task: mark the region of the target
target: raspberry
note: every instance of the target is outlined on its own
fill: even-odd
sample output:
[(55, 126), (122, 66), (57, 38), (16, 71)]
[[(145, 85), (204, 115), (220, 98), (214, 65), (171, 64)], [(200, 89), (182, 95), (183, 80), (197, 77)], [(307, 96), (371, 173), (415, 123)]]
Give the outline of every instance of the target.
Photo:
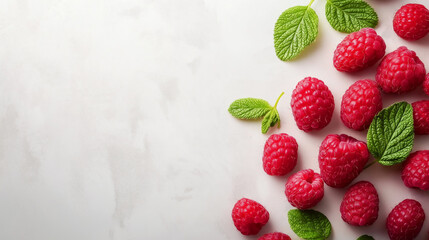
[(260, 240), (291, 240), (291, 238), (287, 235), (283, 233), (277, 232), (273, 232), (275, 233), (269, 233), (264, 235), (257, 239)]
[(323, 198), (324, 194), (324, 184), (320, 174), (316, 173), (311, 169), (305, 169), (307, 170), (302, 170), (289, 177), (285, 186), (285, 193), (287, 198), (291, 205), (299, 209), (306, 209), (310, 208), (314, 206)]
[(396, 13), (393, 20), (393, 26), (394, 30), (398, 36), (406, 40), (417, 40), (422, 38), (429, 33), (429, 10), (424, 6), (420, 4), (406, 4), (399, 9)]
[(309, 132), (313, 130), (319, 130), (325, 127), (331, 120), (335, 105), (333, 95), (326, 85), (320, 80), (316, 78), (308, 77), (299, 82), (293, 92), (292, 96), (291, 105), (294, 117), (298, 128), (306, 132)]
[(369, 182), (365, 181), (361, 181), (351, 186), (346, 192), (341, 204), (340, 209), (342, 219), (346, 222), (351, 225), (358, 226), (364, 226), (373, 224), (376, 220), (378, 216), (379, 205), (379, 201), (378, 194), (374, 186)]
[(413, 110), (414, 126), (414, 130), (416, 134), (422, 134), (420, 135), (429, 134), (429, 100), (422, 100), (412, 103)]
[(321, 175), (325, 183), (331, 187), (340, 188), (344, 187), (351, 183), (359, 174), (363, 169), (369, 158), (369, 152), (366, 143), (344, 134), (339, 135), (331, 134), (326, 137), (319, 148), (319, 154), (318, 158)]
[(376, 78), (377, 83), (381, 87), (384, 92), (389, 93), (402, 93), (410, 91), (414, 89), (421, 84), (424, 80), (426, 71), (424, 65), (421, 60), (417, 57), (415, 52), (406, 48), (403, 46), (385, 56), (380, 64), (377, 69)]
[(391, 240), (398, 240), (413, 239), (417, 236), (421, 229), (425, 218), (425, 214), (423, 209), (421, 205), (418, 201), (410, 199), (405, 199), (393, 208), (393, 209), (388, 216), (386, 224), (388, 234)]
[(291, 136), (285, 133), (279, 134), (274, 134), (269, 137), (265, 143), (263, 159), (263, 167), (265, 172), (270, 175), (281, 176), (286, 174), (293, 170), (297, 162), (297, 155), (298, 145), (295, 139)]
[(429, 94), (429, 74), (427, 74), (424, 81), (423, 86), (424, 91), (428, 96)]
[(371, 80), (359, 80), (353, 84), (348, 88), (343, 96), (341, 104), (341, 119), (345, 126), (352, 129), (361, 131), (369, 127), (374, 117), (382, 108), (382, 99), (381, 94), (375, 82)]
[(364, 28), (359, 31), (354, 32), (346, 36), (343, 41), (339, 43), (335, 51), (333, 60), (335, 68), (339, 71), (344, 72), (355, 72), (366, 68), (374, 64), (384, 56), (386, 47), (385, 43), (381, 36), (377, 35), (376, 31), (371, 28)]
[(429, 190), (429, 150), (424, 150), (422, 151), (418, 151), (413, 153), (409, 156), (404, 164), (404, 167), (402, 171), (402, 179), (404, 183), (407, 187), (414, 188), (418, 188), (422, 190)]
[(269, 214), (267, 210), (263, 206), (257, 202), (246, 198), (242, 198), (235, 204), (232, 213), (232, 217), (234, 224), (239, 231), (244, 235), (253, 235), (257, 234), (264, 225), (268, 222), (269, 218)]

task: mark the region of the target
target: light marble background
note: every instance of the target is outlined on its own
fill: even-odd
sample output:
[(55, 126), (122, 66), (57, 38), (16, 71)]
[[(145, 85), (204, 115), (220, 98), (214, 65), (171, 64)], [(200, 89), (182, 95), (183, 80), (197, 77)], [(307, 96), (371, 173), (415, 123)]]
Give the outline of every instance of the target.
[[(263, 145), (268, 135), (260, 134), (260, 123), (235, 120), (226, 110), (233, 100), (243, 97), (265, 98), (273, 103), (282, 90), (286, 92), (278, 107), (282, 121), (282, 129), (273, 129), (270, 133), (285, 132), (295, 137), (299, 144), (299, 162), (295, 170), (312, 168), (318, 171), (317, 156), (320, 143), (328, 133), (346, 133), (363, 140), (366, 134), (346, 129), (339, 120), (339, 107), (342, 94), (355, 80), (374, 77), (375, 67), (357, 74), (345, 74), (335, 71), (331, 61), (334, 49), (345, 35), (332, 30), (324, 16), (324, 0), (316, 0), (313, 5), (320, 19), (318, 40), (295, 61), (287, 63), (278, 60), (273, 49), (273, 26), (278, 16), (287, 8), (298, 4), (306, 5), (308, 1), (208, 0), (1, 0), (0, 8), (0, 240), (101, 239), (257, 239), (257, 237), (244, 237), (234, 228), (230, 215), (234, 203), (241, 197), (251, 198), (263, 204), (271, 214), (269, 224), (260, 232), (282, 231), (298, 239), (289, 227), (286, 215), (291, 207), (284, 195), (285, 177), (272, 177), (265, 174), (261, 166)], [(339, 205), (345, 190), (326, 187), (325, 197), (316, 208), (326, 214), (334, 225), (331, 239), (353, 239), (362, 234), (372, 234), (378, 239), (386, 239), (384, 221), (389, 211), (400, 201), (408, 197), (420, 200), (429, 216), (428, 193), (406, 188), (400, 180), (400, 167), (383, 167), (377, 164), (362, 173), (358, 178), (372, 181), (379, 191), (381, 202), (379, 218), (373, 226), (360, 228), (349, 226), (340, 219)], [(308, 134), (297, 129), (289, 107), (291, 93), (297, 82), (307, 76), (313, 76), (324, 80), (334, 94), (336, 106), (333, 120), (325, 130)], [(395, 0), (368, 0), (379, 14), (380, 20), (377, 30), (387, 42), (387, 53), (404, 44), (415, 51), (429, 67), (429, 37), (413, 43), (402, 40), (393, 33), (391, 21), (394, 11), (407, 1)], [(409, 94), (384, 97), (384, 107), (398, 100), (412, 101), (427, 98), (420, 89)], [(428, 136), (417, 136), (415, 149), (428, 149)], [(429, 228), (427, 219), (419, 239), (427, 239)]]

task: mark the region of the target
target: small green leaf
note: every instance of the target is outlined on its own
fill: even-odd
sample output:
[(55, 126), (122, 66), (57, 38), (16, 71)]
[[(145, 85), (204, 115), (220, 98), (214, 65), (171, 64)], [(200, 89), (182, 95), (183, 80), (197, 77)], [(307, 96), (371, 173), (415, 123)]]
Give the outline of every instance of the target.
[(284, 61), (290, 60), (297, 56), (304, 48), (312, 43), (316, 38), (318, 34), (318, 17), (314, 10), (308, 6), (297, 6), (290, 8), (283, 12), (278, 19), (275, 25), (274, 34), (274, 43), (277, 56)]
[(366, 27), (374, 28), (378, 23), (378, 18), (377, 14), (374, 10), (369, 4), (362, 0), (327, 0), (325, 8), (325, 14), (328, 21), (333, 28), (338, 31), (348, 33), (354, 32)]
[(280, 127), (280, 118), (277, 109), (273, 108), (268, 114), (266, 114), (262, 121), (261, 131), (264, 135), (270, 129), (268, 128), (275, 126), (278, 122), (278, 127)]
[(361, 236), (356, 240), (376, 240), (371, 236), (367, 235), (363, 235)]
[(277, 110), (277, 105), (284, 93), (282, 92), (273, 107), (266, 101), (261, 99), (253, 98), (244, 98), (236, 100), (229, 106), (228, 110), (231, 115), (237, 118), (242, 119), (258, 119), (264, 117), (262, 120), (262, 125), (261, 129), (262, 133), (267, 133), (269, 128), (274, 126), (278, 123), (279, 128), (280, 126), (280, 116)]
[(284, 95), (283, 91), (279, 97), (278, 97), (273, 108), (267, 101), (261, 99), (251, 98), (247, 98), (239, 99), (233, 102), (230, 106), (228, 110), (231, 114), (233, 116), (240, 119), (259, 119), (263, 117), (261, 131), (265, 134), (269, 128), (275, 126), (278, 122), (278, 127), (280, 127), (280, 117), (278, 112), (276, 108), (280, 99)]
[(368, 149), (380, 164), (389, 166), (403, 162), (409, 155), (413, 147), (414, 133), (413, 110), (411, 104), (404, 102), (400, 102), (394, 104), (389, 107), (382, 110), (375, 116), (368, 130), (367, 137)]
[(233, 102), (230, 106), (228, 110), (234, 117), (241, 119), (258, 119), (264, 117), (272, 108), (272, 106), (266, 101), (261, 99), (251, 98), (242, 98), (244, 99), (239, 99)]
[(288, 212), (288, 220), (292, 230), (301, 238), (308, 240), (321, 240), (326, 239), (330, 236), (331, 232), (331, 224), (327, 217), (323, 214), (317, 211), (313, 210), (303, 210), (293, 209)]

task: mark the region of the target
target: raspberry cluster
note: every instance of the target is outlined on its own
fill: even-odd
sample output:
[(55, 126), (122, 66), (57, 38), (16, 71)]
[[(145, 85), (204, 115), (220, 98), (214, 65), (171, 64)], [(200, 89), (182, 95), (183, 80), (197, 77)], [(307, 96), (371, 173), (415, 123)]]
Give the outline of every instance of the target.
[[(341, 120), (346, 127), (358, 131), (363, 131), (369, 127), (373, 119), (383, 107), (382, 94), (399, 94), (411, 91), (420, 87), (429, 96), (429, 79), (424, 64), (415, 52), (403, 46), (385, 56), (386, 45), (382, 37), (377, 34), (374, 29), (364, 28), (359, 31), (349, 34), (338, 45), (334, 53), (333, 65), (340, 72), (356, 72), (372, 66), (380, 60), (375, 76), (375, 80), (365, 79), (357, 81), (348, 88), (342, 97), (340, 115)], [(345, 188), (351, 184), (365, 168), (370, 158), (370, 154), (366, 143), (344, 134), (328, 134), (320, 145), (318, 159), (320, 174), (311, 169), (300, 170), (288, 176), (285, 186), (286, 199), (292, 206), (302, 210), (313, 208), (323, 200), (325, 184), (333, 188)], [(304, 132), (316, 131), (325, 128), (331, 121), (335, 106), (333, 94), (322, 80), (312, 77), (306, 77), (298, 83), (293, 91), (290, 104), (297, 127)], [(366, 226), (374, 224), (379, 218), (379, 196), (375, 186), (370, 181), (359, 181), (350, 186), (345, 193), (339, 209), (342, 219), (348, 224), (355, 226)], [(262, 157), (263, 169), (268, 175), (284, 176), (294, 171), (298, 160), (298, 144), (295, 138), (285, 133), (271, 135), (266, 141)], [(387, 216), (383, 216), (386, 221), (387, 234), (391, 240), (413, 239), (419, 234), (425, 219), (425, 214), (422, 206), (417, 200), (405, 199), (394, 207)], [(429, 32), (429, 11), (421, 4), (407, 4), (396, 12), (393, 22), (393, 27), (398, 36), (407, 40), (417, 40), (426, 36)], [(244, 198), (236, 203), (232, 212), (232, 218), (237, 229), (244, 235), (256, 235), (268, 221), (269, 213), (262, 205), (252, 200)], [(421, 150), (410, 154), (403, 165), (401, 176), (406, 187), (425, 191), (429, 190), (429, 150)], [(414, 130), (416, 134), (425, 135), (429, 134), (429, 100), (422, 100), (412, 103), (413, 110)], [(288, 235), (278, 232), (261, 235), (260, 240), (276, 239), (291, 240)]]

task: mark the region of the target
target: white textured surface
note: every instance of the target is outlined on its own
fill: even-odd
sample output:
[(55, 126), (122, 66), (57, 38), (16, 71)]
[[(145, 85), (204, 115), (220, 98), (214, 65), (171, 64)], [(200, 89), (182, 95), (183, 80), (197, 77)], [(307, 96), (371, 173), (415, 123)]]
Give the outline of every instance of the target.
[[(268, 225), (260, 232), (282, 231), (297, 239), (289, 227), (286, 215), (290, 206), (283, 193), (286, 178), (270, 177), (263, 172), (261, 165), (263, 145), (268, 135), (259, 134), (260, 123), (240, 121), (233, 118), (227, 112), (228, 105), (235, 99), (248, 96), (263, 98), (273, 103), (282, 90), (287, 92), (278, 105), (283, 127), (269, 133), (285, 132), (295, 137), (299, 144), (299, 162), (295, 170), (312, 167), (318, 171), (317, 157), (319, 144), (328, 133), (346, 133), (364, 140), (366, 135), (346, 129), (339, 120), (339, 105), (343, 92), (357, 79), (374, 78), (375, 67), (361, 73), (350, 75), (337, 72), (331, 62), (333, 51), (345, 34), (334, 31), (324, 17), (324, 1), (318, 0), (313, 4), (320, 20), (318, 40), (294, 62), (284, 63), (276, 58), (273, 47), (273, 25), (282, 11), (293, 5), (305, 5), (308, 1), (204, 0), (51, 0), (1, 0), (0, 8), (0, 239), (64, 239), (256, 239), (256, 237), (243, 237), (233, 226), (230, 214), (234, 202), (244, 196), (257, 200), (269, 210), (271, 217)], [(326, 196), (316, 208), (326, 214), (334, 225), (331, 239), (353, 239), (364, 233), (372, 234), (378, 239), (387, 239), (383, 221), (395, 204), (407, 197), (418, 199), (429, 215), (428, 194), (405, 187), (400, 179), (398, 167), (386, 168), (375, 164), (357, 178), (372, 181), (379, 191), (381, 202), (379, 220), (371, 227), (358, 228), (349, 226), (340, 219), (339, 204), (345, 190), (326, 188)], [(307, 134), (298, 130), (291, 115), (290, 95), (297, 82), (306, 76), (313, 76), (324, 80), (334, 94), (336, 105), (333, 122), (321, 132)], [(386, 40), (388, 53), (403, 44), (416, 51), (425, 63), (429, 66), (429, 37), (413, 43), (402, 41), (393, 32), (391, 22), (394, 11), (407, 0), (369, 0), (381, 17), (377, 30)], [(414, 101), (425, 97), (419, 90), (409, 94), (385, 97), (384, 107), (398, 100)], [(428, 148), (428, 137), (418, 136), (415, 149)], [(427, 239), (429, 224), (427, 220), (419, 239)]]

